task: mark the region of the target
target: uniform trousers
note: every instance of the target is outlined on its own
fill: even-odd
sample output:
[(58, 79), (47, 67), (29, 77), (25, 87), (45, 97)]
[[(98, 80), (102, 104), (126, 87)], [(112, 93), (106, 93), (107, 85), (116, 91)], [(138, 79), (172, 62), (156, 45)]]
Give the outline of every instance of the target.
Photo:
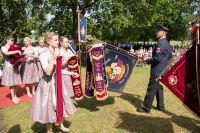
[(149, 111), (151, 110), (152, 105), (155, 95), (156, 95), (157, 104), (157, 108), (160, 109), (164, 109), (164, 102), (163, 87), (159, 82), (159, 80), (155, 80), (159, 77), (150, 77), (150, 80), (149, 81), (147, 90), (143, 105), (144, 108)]

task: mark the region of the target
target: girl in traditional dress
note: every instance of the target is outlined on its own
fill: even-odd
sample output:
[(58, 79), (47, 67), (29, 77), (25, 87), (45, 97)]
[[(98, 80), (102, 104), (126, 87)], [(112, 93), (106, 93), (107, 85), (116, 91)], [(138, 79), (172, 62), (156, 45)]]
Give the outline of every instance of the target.
[[(27, 95), (30, 97), (32, 97), (32, 94), (35, 95), (35, 91), (36, 85), (39, 81), (39, 75), (38, 68), (36, 62), (36, 60), (38, 57), (36, 53), (36, 52), (35, 48), (31, 45), (32, 43), (31, 44), (31, 39), (29, 37), (25, 37), (23, 41), (24, 41), (25, 48), (23, 53), (25, 56), (26, 60), (25, 62), (22, 66), (22, 81), (25, 85), (26, 84)], [(31, 87), (32, 93), (31, 95), (30, 89)]]
[[(52, 124), (56, 122), (56, 97), (55, 78), (55, 62), (58, 55), (58, 50), (57, 50), (59, 42), (58, 40), (58, 36), (55, 32), (50, 32), (46, 34), (46, 43), (48, 47), (45, 52), (42, 52), (39, 57), (43, 70), (44, 70), (44, 74), (38, 85), (35, 96), (32, 103), (30, 113), (30, 117), (35, 121), (39, 122), (43, 124), (46, 124), (47, 130), (48, 133), (52, 132)], [(76, 108), (73, 103), (66, 90), (63, 87), (63, 117), (68, 117), (74, 114), (76, 110)], [(66, 74), (76, 76), (80, 76), (76, 73), (70, 72), (63, 70), (62, 69), (62, 74)], [(65, 132), (69, 131), (69, 129), (65, 127), (64, 126), (62, 122), (59, 124), (61, 130)], [(66, 64), (67, 60), (66, 60), (62, 62), (64, 63), (62, 64)]]
[[(65, 60), (69, 60), (73, 55), (74, 57), (74, 55), (70, 49), (67, 49), (70, 44), (69, 45), (69, 41), (67, 37), (62, 36), (59, 38), (60, 46), (61, 44), (60, 49), (60, 54), (63, 58), (61, 59)], [(67, 91), (70, 97), (74, 97), (74, 93), (72, 84), (70, 83), (72, 82), (71, 79), (70, 75), (63, 74), (62, 76), (63, 86)], [(63, 67), (63, 71), (64, 70), (68, 71), (67, 65), (66, 63)]]
[[(45, 45), (45, 38), (41, 36), (38, 38), (38, 42), (39, 44), (36, 48), (36, 52), (38, 56), (39, 57), (41, 53), (45, 51), (47, 48)], [(38, 70), (40, 80), (41, 79), (44, 73), (43, 72), (41, 64), (39, 60), (39, 59), (40, 58), (36, 59)]]
[(13, 104), (14, 103), (15, 104), (19, 103), (20, 99), (18, 97), (17, 99), (16, 92), (16, 85), (22, 84), (21, 83), (21, 79), (19, 69), (14, 67), (13, 64), (10, 63), (9, 60), (8, 56), (10, 55), (17, 54), (17, 53), (21, 55), (21, 51), (18, 50), (14, 51), (8, 51), (8, 50), (10, 47), (14, 42), (14, 38), (11, 36), (7, 36), (6, 39), (6, 43), (5, 45), (1, 47), (2, 52), (5, 57), (5, 61), (3, 67), (2, 80), (1, 84), (6, 86), (10, 87), (10, 91)]

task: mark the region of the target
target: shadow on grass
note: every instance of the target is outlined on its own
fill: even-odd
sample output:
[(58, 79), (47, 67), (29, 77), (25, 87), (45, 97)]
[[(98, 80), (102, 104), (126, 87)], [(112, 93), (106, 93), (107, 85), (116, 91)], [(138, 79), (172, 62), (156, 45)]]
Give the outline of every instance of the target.
[(116, 128), (124, 129), (125, 130), (129, 132), (149, 133), (161, 133), (159, 132), (168, 133), (173, 133), (174, 131), (172, 124), (173, 123), (174, 123), (184, 129), (187, 129), (189, 132), (194, 133), (199, 133), (200, 129), (200, 125), (199, 127), (200, 121), (198, 120), (183, 116), (178, 116), (175, 114), (168, 111), (166, 111), (162, 113), (164, 113), (169, 116), (170, 116), (169, 118), (153, 117), (147, 114), (148, 115), (141, 115), (133, 114), (125, 112), (119, 112), (119, 116), (120, 118), (118, 122), (116, 122), (115, 127)]
[(105, 100), (103, 101), (99, 101), (95, 98), (97, 97), (87, 98), (82, 99), (84, 100), (78, 101), (77, 100), (78, 107), (87, 109), (88, 110), (92, 111), (96, 111), (100, 110), (96, 107), (100, 106), (104, 106), (112, 104), (114, 104), (114, 97), (110, 96)]
[(142, 106), (143, 101), (140, 99), (141, 97), (142, 96), (127, 93), (124, 93), (120, 96), (119, 97), (121, 98), (128, 101), (129, 102), (134, 106), (136, 107), (134, 108), (141, 108)]
[[(33, 133), (46, 133), (47, 132), (46, 127), (46, 125), (44, 124), (38, 123), (40, 122), (36, 122), (32, 125), (31, 129), (33, 130)], [(61, 133), (60, 132), (62, 133), (62, 131), (60, 130), (58, 125), (53, 124), (52, 129), (54, 133), (59, 133), (57, 132)], [(64, 119), (63, 123), (66, 128), (69, 128), (71, 124), (69, 121), (65, 121)], [(16, 133), (18, 133), (17, 131)]]
[(175, 123), (179, 126), (186, 129), (192, 133), (199, 133), (200, 131), (200, 126), (197, 124), (200, 124), (200, 120), (198, 120), (187, 117), (181, 115), (179, 116), (175, 114), (168, 111), (163, 112), (167, 115), (171, 116), (171, 119), (170, 120), (174, 123)]
[(3, 122), (4, 120), (2, 114), (0, 114), (0, 133), (3, 133), (5, 129), (5, 126)]
[(46, 132), (46, 128), (45, 124), (42, 124), (38, 122), (36, 122), (32, 125), (31, 129), (33, 130), (33, 133), (45, 133)]
[[(170, 124), (171, 122), (175, 123), (179, 126), (186, 129), (192, 133), (198, 133), (200, 130), (200, 126), (197, 124), (200, 124), (200, 121), (188, 117), (182, 116), (177, 116), (177, 115), (166, 110), (164, 113), (172, 118), (167, 118), (167, 119), (156, 117), (158, 118), (152, 118), (149, 116), (137, 115), (126, 113), (119, 113), (122, 121), (117, 127), (117, 128), (121, 128), (126, 130), (130, 132), (142, 132), (140, 133), (147, 132), (173, 132), (172, 128), (172, 124)], [(124, 93), (119, 97), (130, 102), (136, 108), (141, 108), (142, 106), (143, 101), (139, 99), (141, 98), (141, 97), (137, 95), (126, 93)], [(172, 129), (170, 130), (165, 127), (165, 125), (170, 127)], [(151, 130), (146, 130), (146, 128), (148, 128)], [(155, 108), (154, 106), (151, 108)]]
[(185, 128), (191, 132), (192, 133), (199, 133), (200, 131), (200, 126), (197, 124), (200, 124), (200, 121), (193, 119), (183, 116), (177, 116), (173, 115), (171, 120), (178, 125), (183, 128)]
[(147, 133), (173, 133), (173, 127), (170, 120), (162, 118), (157, 117), (153, 117), (142, 115), (131, 114), (129, 113), (123, 112), (119, 112), (119, 114), (121, 121), (117, 122), (115, 127), (118, 128), (126, 130), (129, 132)]
[(18, 124), (16, 125), (15, 125), (9, 129), (7, 133), (21, 133), (22, 132), (21, 129), (20, 125)]

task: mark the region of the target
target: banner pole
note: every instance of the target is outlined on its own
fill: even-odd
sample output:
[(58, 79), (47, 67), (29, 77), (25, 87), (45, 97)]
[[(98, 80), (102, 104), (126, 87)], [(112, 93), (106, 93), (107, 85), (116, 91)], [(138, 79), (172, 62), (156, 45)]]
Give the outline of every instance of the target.
[(199, 82), (199, 75), (198, 62), (198, 49), (200, 41), (200, 36), (199, 38), (200, 34), (199, 29), (200, 31), (199, 26), (199, 22), (196, 26), (197, 29), (196, 34), (196, 72), (197, 86), (198, 97), (199, 103), (199, 108), (200, 106), (200, 92), (199, 85), (200, 87)]
[[(80, 71), (80, 76), (81, 86), (82, 84), (82, 77), (81, 64), (82, 66), (81, 62), (82, 64), (81, 57), (81, 48), (80, 44), (81, 46), (80, 37), (80, 13), (79, 6), (77, 6), (77, 10), (75, 11), (77, 11), (78, 19), (78, 46), (79, 50), (78, 51), (78, 59), (80, 67), (79, 69)], [(82, 87), (83, 87), (83, 86), (82, 85)]]

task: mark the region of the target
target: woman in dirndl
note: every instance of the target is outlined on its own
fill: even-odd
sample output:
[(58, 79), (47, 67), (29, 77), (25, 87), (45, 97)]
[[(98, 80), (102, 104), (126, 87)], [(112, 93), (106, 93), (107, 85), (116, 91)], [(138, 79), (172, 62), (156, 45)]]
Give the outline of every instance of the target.
[[(61, 55), (63, 60), (67, 60), (67, 61), (73, 56), (75, 56), (72, 52), (71, 50), (67, 49), (70, 44), (69, 45), (69, 41), (67, 37), (63, 36), (62, 35), (59, 39), (60, 45), (60, 55)], [(74, 93), (71, 79), (70, 75), (63, 74), (62, 77), (63, 86), (67, 91), (70, 97), (74, 97)], [(68, 68), (66, 63), (63, 67), (63, 71), (64, 70), (68, 71)]]
[(5, 57), (5, 60), (3, 66), (2, 79), (1, 83), (2, 85), (10, 87), (11, 98), (13, 103), (16, 104), (20, 102), (20, 100), (16, 95), (16, 91), (17, 87), (16, 86), (22, 83), (21, 82), (20, 72), (18, 68), (20, 67), (15, 68), (11, 62), (10, 64), (9, 56), (14, 54), (18, 54), (17, 53), (21, 55), (21, 51), (17, 50), (13, 51), (8, 51), (10, 47), (14, 42), (14, 38), (11, 36), (7, 36), (6, 39), (6, 43), (5, 45), (1, 47), (2, 52)]
[[(41, 35), (38, 39), (38, 44), (39, 44), (36, 48), (36, 52), (38, 57), (39, 57), (42, 52), (46, 52), (45, 51), (47, 48), (45, 44), (45, 38), (42, 36)], [(40, 58), (37, 58), (36, 61), (38, 69), (39, 77), (41, 79), (44, 73), (40, 62), (39, 59)]]
[[(30, 111), (30, 116), (34, 122), (35, 121), (36, 121), (46, 125), (47, 131), (48, 133), (52, 132), (52, 124), (56, 122), (56, 97), (55, 76), (55, 62), (59, 53), (57, 49), (58, 49), (58, 43), (59, 45), (58, 38), (58, 34), (54, 32), (51, 32), (47, 33), (45, 38), (46, 40), (47, 47), (46, 51), (41, 53), (39, 57), (44, 73), (43, 77), (42, 78), (39, 82), (34, 99), (33, 99)], [(76, 112), (76, 108), (73, 103), (66, 90), (64, 88), (62, 89), (63, 93), (63, 117), (68, 117), (72, 115)], [(59, 125), (61, 130), (65, 132), (69, 131), (69, 129), (64, 126), (62, 121)], [(62, 70), (62, 74), (66, 74), (76, 76), (80, 76), (76, 73), (71, 73), (67, 71)], [(66, 60), (62, 63), (64, 64), (67, 62)]]
[[(31, 98), (33, 93), (34, 96), (35, 94), (35, 90), (36, 86), (39, 81), (39, 75), (38, 68), (36, 62), (36, 60), (38, 57), (36, 53), (36, 51), (34, 47), (32, 46), (31, 39), (29, 37), (25, 37), (23, 41), (24, 41), (24, 46), (25, 44), (23, 55), (24, 55), (26, 60), (22, 65), (21, 72), (22, 70), (22, 81), (25, 85), (26, 87), (27, 95)], [(31, 91), (30, 93), (30, 87), (31, 89)], [(32, 94), (31, 94), (31, 92), (32, 92)]]

